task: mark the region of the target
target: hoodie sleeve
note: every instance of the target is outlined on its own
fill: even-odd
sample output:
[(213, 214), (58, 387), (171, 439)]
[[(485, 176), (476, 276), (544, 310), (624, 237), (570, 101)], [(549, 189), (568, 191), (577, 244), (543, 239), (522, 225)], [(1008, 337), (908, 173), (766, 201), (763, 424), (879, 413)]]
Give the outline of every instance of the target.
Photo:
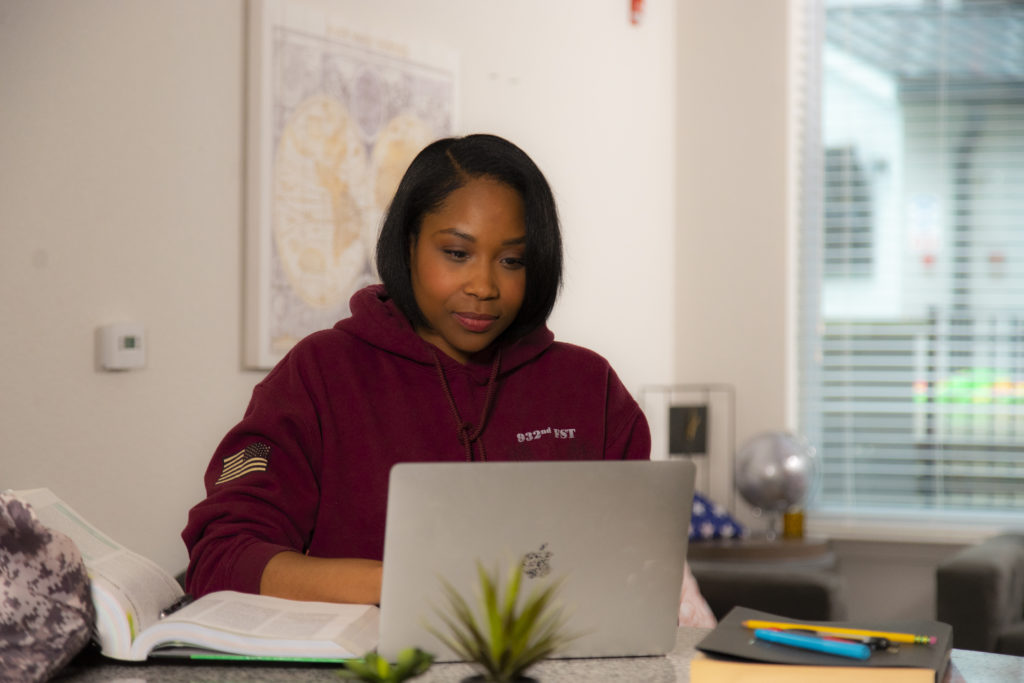
[(222, 589), (258, 593), (263, 569), (271, 557), (285, 550), (304, 552), (311, 537), (319, 500), (317, 480), (322, 444), (314, 396), (310, 389), (313, 375), (292, 356), (282, 361), (254, 390), (248, 409), (240, 423), (226, 435), (209, 463), (205, 476), (206, 498), (191, 510), (182, 537), (191, 556), (186, 576), (186, 589), (195, 596)]
[(617, 459), (646, 460), (650, 458), (651, 438), (648, 423), (640, 407), (624, 386), (613, 369), (609, 367), (606, 406), (605, 459)]

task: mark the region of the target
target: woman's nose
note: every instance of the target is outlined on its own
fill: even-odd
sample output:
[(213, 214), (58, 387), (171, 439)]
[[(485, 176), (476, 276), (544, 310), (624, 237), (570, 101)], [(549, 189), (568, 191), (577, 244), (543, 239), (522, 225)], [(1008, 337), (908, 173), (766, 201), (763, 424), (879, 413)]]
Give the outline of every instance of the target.
[(481, 264), (471, 269), (465, 287), (465, 291), (472, 296), (481, 299), (487, 299), (496, 298), (498, 294), (498, 285), (492, 269), (489, 265)]

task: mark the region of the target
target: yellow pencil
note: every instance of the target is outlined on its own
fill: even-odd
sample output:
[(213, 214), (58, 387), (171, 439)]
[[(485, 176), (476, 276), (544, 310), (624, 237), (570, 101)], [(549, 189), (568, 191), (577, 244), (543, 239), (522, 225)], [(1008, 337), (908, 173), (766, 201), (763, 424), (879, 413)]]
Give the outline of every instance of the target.
[(928, 636), (894, 632), (890, 632), (833, 626), (813, 625), (755, 620), (747, 620), (743, 622), (743, 626), (750, 629), (756, 629), (809, 630), (836, 635), (853, 635), (888, 639), (891, 642), (919, 644), (934, 644), (938, 639), (934, 636)]

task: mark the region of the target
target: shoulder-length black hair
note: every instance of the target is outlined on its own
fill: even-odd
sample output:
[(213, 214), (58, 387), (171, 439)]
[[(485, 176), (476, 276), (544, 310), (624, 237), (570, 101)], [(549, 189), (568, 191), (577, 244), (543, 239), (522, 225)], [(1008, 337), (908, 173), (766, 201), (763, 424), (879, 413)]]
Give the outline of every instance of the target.
[(415, 301), (410, 272), (411, 244), (418, 236), (424, 216), (439, 209), (449, 195), (472, 179), (487, 178), (501, 182), (516, 190), (523, 200), (526, 235), (525, 251), (526, 285), (523, 303), (516, 318), (504, 334), (514, 340), (544, 324), (553, 309), (562, 281), (562, 243), (556, 206), (550, 186), (541, 171), (525, 152), (511, 142), (494, 135), (476, 134), (458, 138), (446, 138), (431, 143), (416, 156), (404, 175), (386, 213), (376, 247), (377, 269), (387, 293), (415, 327), (425, 326), (427, 322)]

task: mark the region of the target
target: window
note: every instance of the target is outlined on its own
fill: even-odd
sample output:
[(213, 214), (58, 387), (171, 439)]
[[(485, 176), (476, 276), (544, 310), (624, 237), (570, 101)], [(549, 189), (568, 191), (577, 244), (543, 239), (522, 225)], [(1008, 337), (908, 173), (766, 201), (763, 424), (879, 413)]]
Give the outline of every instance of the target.
[(810, 22), (800, 250), (799, 428), (816, 445), (823, 462), (823, 480), (815, 507), (850, 515), (879, 513), (921, 516), (922, 511), (1024, 517), (1024, 4), (1017, 2), (931, 0), (826, 0), (817, 3)]
[(857, 150), (851, 146), (825, 147), (823, 175), (824, 208), (823, 227), (825, 235), (824, 244), (824, 273), (826, 278), (865, 278), (871, 275), (873, 256), (872, 237), (873, 227), (870, 185), (857, 155)]

